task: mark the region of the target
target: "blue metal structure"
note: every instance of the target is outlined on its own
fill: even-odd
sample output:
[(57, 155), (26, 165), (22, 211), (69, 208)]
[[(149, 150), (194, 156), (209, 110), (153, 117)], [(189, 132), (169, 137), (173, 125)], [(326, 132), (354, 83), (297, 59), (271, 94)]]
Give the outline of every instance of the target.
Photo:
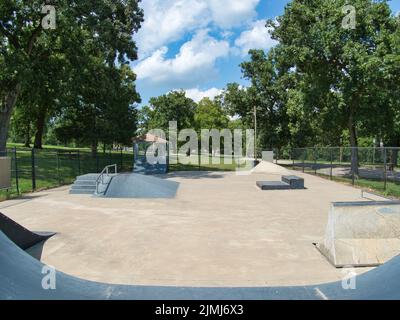
[[(159, 174), (164, 174), (168, 172), (168, 142), (165, 140), (155, 136), (148, 134), (147, 135), (134, 139), (134, 159), (133, 172), (136, 173), (148, 175)], [(148, 155), (152, 155), (156, 159), (149, 159)], [(157, 154), (160, 152), (165, 154)]]

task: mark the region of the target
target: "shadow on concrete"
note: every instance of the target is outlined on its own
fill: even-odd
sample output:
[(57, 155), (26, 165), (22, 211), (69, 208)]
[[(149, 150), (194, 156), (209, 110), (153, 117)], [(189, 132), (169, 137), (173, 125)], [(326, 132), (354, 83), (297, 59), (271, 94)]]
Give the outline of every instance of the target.
[(47, 241), (48, 240), (45, 240), (25, 250), (28, 254), (39, 261), (41, 261), (43, 250), (44, 246)]
[(47, 232), (32, 232), (0, 212), (0, 230), (12, 241), (19, 247), (24, 250), (28, 249), (35, 245), (48, 239), (55, 235), (55, 233)]
[(33, 200), (39, 198), (44, 197), (49, 195), (47, 194), (43, 194), (39, 195), (22, 195), (18, 197), (11, 199), (5, 201), (12, 201), (12, 204), (8, 204), (0, 205), (0, 209), (3, 209), (19, 205)]

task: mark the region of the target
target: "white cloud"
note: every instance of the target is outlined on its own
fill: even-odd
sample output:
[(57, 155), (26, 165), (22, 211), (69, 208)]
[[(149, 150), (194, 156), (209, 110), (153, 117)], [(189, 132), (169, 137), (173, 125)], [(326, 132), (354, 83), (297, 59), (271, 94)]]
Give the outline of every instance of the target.
[(206, 28), (208, 26), (213, 25), (225, 29), (241, 25), (248, 21), (256, 15), (256, 8), (260, 0), (155, 0), (144, 0), (141, 6), (144, 10), (145, 20), (141, 28), (135, 37), (139, 50), (139, 58), (143, 59), (157, 49), (178, 40), (187, 33)]
[(186, 96), (197, 102), (201, 101), (203, 98), (207, 97), (211, 99), (212, 100), (217, 96), (221, 94), (223, 90), (215, 88), (211, 88), (203, 91), (197, 88), (193, 88), (191, 89), (185, 90), (186, 94)]
[(217, 59), (228, 56), (230, 51), (230, 46), (228, 42), (224, 40), (218, 40), (212, 37), (208, 34), (208, 30), (200, 30), (195, 34), (191, 40), (182, 45), (179, 52), (174, 58), (168, 59), (166, 55), (168, 51), (168, 47), (163, 47), (155, 51), (152, 55), (138, 63), (134, 68), (139, 80), (147, 80), (152, 83), (161, 84), (173, 84), (177, 86), (183, 85), (186, 86), (206, 80), (214, 73), (215, 64)]
[(207, 8), (207, 4), (202, 0), (144, 0), (142, 6), (144, 13), (144, 22), (136, 37), (135, 36), (139, 49), (139, 59), (148, 54), (154, 50), (173, 41), (179, 40), (186, 32), (190, 32), (209, 23), (205, 15)]
[(235, 40), (235, 45), (240, 51), (243, 56), (247, 55), (250, 49), (262, 49), (267, 50), (274, 47), (278, 42), (272, 39), (268, 29), (265, 26), (265, 20), (258, 20), (252, 24), (251, 29), (242, 32), (240, 36)]
[(229, 28), (240, 25), (256, 16), (256, 8), (260, 1), (261, 0), (207, 0), (208, 4), (210, 8), (213, 20), (216, 25), (222, 28)]

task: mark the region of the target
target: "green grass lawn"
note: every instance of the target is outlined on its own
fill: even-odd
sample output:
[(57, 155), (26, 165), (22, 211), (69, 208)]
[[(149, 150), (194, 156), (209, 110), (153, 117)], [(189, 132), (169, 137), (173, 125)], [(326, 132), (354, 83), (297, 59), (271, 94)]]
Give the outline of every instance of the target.
[[(355, 179), (355, 186), (360, 188), (369, 190), (382, 195), (382, 196), (391, 197), (398, 199), (400, 198), (400, 182), (388, 181), (387, 184), (386, 190), (385, 190), (383, 181), (372, 180), (366, 179)], [(334, 180), (336, 180), (340, 182), (348, 183), (352, 184), (351, 179), (346, 179), (335, 177)]]
[[(52, 188), (72, 183), (78, 175), (89, 173), (99, 173), (106, 165), (117, 164), (120, 171), (132, 171), (133, 159), (132, 153), (115, 151), (105, 153), (99, 152), (96, 158), (92, 157), (89, 149), (62, 148), (51, 146), (47, 146), (42, 150), (35, 150), (35, 163), (36, 187), (35, 191)], [(18, 196), (17, 189), (16, 173), (18, 170), (18, 182), (20, 194), (29, 193), (33, 191), (32, 184), (32, 154), (31, 149), (17, 147), (17, 167), (15, 166), (14, 155), (10, 151), (9, 156), (13, 158), (12, 163), (12, 187), (8, 192), (5, 190), (0, 191), (0, 201), (17, 197)], [(16, 145), (11, 145), (8, 147), (13, 147)]]
[[(359, 178), (354, 180), (354, 187), (358, 187), (358, 188), (370, 191), (383, 196), (393, 198), (400, 199), (400, 182), (390, 181), (387, 182), (386, 191), (382, 180), (364, 179)], [(348, 185), (352, 185), (352, 179), (350, 178), (333, 176), (331, 180), (338, 182)], [(317, 176), (327, 179), (331, 178), (327, 175), (318, 173)]]

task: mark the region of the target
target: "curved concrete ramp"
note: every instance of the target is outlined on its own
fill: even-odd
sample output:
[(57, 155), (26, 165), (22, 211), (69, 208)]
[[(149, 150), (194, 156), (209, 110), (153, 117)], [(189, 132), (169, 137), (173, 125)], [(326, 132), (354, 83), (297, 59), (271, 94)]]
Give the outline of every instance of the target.
[(30, 248), (35, 245), (52, 237), (56, 233), (48, 233), (44, 232), (38, 233), (34, 233), (20, 225), (6, 216), (0, 212), (0, 230), (17, 245), (24, 250)]
[(335, 267), (347, 267), (352, 266), (356, 267), (375, 266), (380, 265), (400, 254), (400, 202), (380, 201), (372, 201), (368, 202), (349, 202), (333, 203), (329, 213), (327, 228), (324, 243), (316, 245), (319, 249)]
[(60, 272), (56, 272), (56, 290), (46, 290), (42, 288), (42, 281), (45, 276), (42, 272), (44, 265), (27, 254), (6, 237), (4, 233), (0, 232), (0, 299), (39, 300), (103, 300), (107, 299), (140, 300), (240, 300), (311, 300), (334, 299), (400, 299), (400, 258), (395, 258), (387, 264), (357, 278), (356, 284), (357, 290), (343, 290), (341, 282), (316, 286), (242, 288), (201, 288), (179, 287), (133, 286), (111, 285), (87, 281), (70, 276)]
[(131, 173), (129, 174), (120, 174), (112, 178), (109, 186), (105, 193), (104, 197), (109, 198), (174, 198), (177, 192), (179, 186), (178, 182), (140, 174)]

